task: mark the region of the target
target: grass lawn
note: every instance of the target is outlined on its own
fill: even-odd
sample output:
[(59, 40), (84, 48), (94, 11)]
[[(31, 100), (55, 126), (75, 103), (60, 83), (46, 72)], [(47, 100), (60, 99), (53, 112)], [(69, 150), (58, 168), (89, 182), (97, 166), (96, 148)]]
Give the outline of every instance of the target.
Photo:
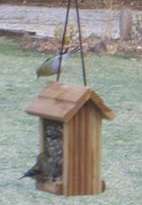
[[(112, 122), (108, 122), (104, 121), (103, 128), (103, 133), (102, 145), (103, 149), (102, 174), (107, 184), (107, 190), (102, 194), (95, 196), (71, 197), (67, 198), (37, 191), (32, 180), (29, 179), (17, 180), (22, 174), (25, 171), (33, 165), (39, 148), (38, 133), (38, 119), (28, 115), (23, 111), (31, 101), (38, 93), (46, 83), (56, 78), (53, 77), (37, 80), (35, 74), (36, 69), (46, 57), (45, 55), (27, 51), (22, 51), (17, 44), (4, 38), (0, 38), (0, 205), (79, 205), (142, 205), (142, 102), (142, 60), (133, 58), (128, 59), (116, 56), (112, 57), (107, 56), (99, 57), (92, 55), (86, 57), (86, 65), (87, 69), (88, 85), (95, 89), (99, 95), (103, 97), (106, 102), (117, 114), (116, 119)], [(82, 80), (80, 64), (80, 60), (77, 55), (68, 61), (64, 70), (61, 81), (66, 83), (75, 84), (82, 84)]]

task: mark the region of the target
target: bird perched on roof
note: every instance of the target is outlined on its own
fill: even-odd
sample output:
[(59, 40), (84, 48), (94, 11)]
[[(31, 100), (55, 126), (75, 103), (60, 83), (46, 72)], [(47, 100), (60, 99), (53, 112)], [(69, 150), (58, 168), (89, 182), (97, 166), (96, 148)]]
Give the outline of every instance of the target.
[(21, 179), (27, 177), (33, 178), (34, 179), (41, 180), (43, 177), (46, 178), (48, 177), (48, 169), (47, 164), (48, 164), (47, 162), (48, 158), (45, 153), (42, 153), (38, 155), (36, 163), (33, 167), (26, 172), (25, 172), (23, 176), (18, 179)]
[(70, 51), (68, 51), (68, 47), (61, 55), (59, 54), (58, 54), (53, 57), (51, 57), (45, 60), (37, 70), (36, 73), (37, 77), (46, 76), (50, 76), (56, 74), (57, 74), (59, 67), (60, 57), (62, 54), (62, 59), (63, 61), (68, 58), (73, 54), (79, 51), (79, 50), (80, 49), (76, 48)]

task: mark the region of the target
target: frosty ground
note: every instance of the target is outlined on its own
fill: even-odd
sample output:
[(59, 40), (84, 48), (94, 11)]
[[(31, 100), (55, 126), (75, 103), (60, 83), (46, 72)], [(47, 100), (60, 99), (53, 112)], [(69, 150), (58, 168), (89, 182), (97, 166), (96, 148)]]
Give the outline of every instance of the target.
[[(128, 58), (117, 56), (106, 56), (98, 57), (94, 55), (87, 55), (86, 58), (88, 85), (95, 89), (98, 94), (104, 98), (106, 103), (116, 112), (117, 116), (115, 120), (111, 122), (104, 122), (103, 127), (102, 152), (103, 150), (102, 175), (106, 181), (107, 189), (104, 193), (97, 196), (72, 197), (66, 198), (62, 196), (56, 196), (52, 194), (40, 192), (35, 189), (34, 183), (31, 179), (17, 180), (22, 174), (26, 170), (32, 166), (35, 162), (35, 158), (38, 153), (39, 145), (38, 136), (38, 119), (27, 115), (24, 111), (31, 101), (45, 85), (56, 78), (53, 77), (37, 80), (35, 74), (35, 70), (43, 61), (47, 56), (43, 54), (36, 53), (28, 51), (22, 51), (16, 43), (10, 40), (4, 38), (0, 38), (0, 132), (0, 205), (9, 205), (13, 204), (18, 205), (87, 205), (129, 205), (134, 204), (141, 205), (142, 203), (142, 149), (142, 142), (141, 138), (142, 134), (141, 122), (142, 118), (142, 85), (141, 81), (142, 77), (142, 60), (133, 58)], [(82, 77), (79, 56), (75, 56), (67, 62), (63, 73), (61, 81), (65, 83), (82, 85)]]

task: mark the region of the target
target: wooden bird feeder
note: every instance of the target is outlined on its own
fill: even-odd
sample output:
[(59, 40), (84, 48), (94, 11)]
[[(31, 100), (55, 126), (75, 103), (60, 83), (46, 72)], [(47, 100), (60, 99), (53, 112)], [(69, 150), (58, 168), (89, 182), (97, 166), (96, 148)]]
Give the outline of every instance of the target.
[(50, 192), (57, 194), (63, 194), (67, 196), (74, 195), (93, 195), (102, 192), (104, 189), (104, 182), (101, 177), (101, 130), (102, 120), (105, 119), (112, 120), (115, 116), (111, 109), (105, 105), (102, 99), (93, 91), (87, 87), (68, 86), (55, 82), (49, 86), (43, 89), (43, 90), (27, 110), (27, 113), (40, 117), (40, 152), (46, 152), (46, 149), (50, 149), (49, 143), (45, 144), (52, 136), (52, 132), (50, 133), (52, 126), (57, 126), (60, 131), (57, 135), (58, 140), (51, 140), (52, 144), (56, 141), (56, 146), (61, 149), (57, 157), (55, 149), (53, 153), (60, 161), (60, 168), (56, 166), (57, 170), (60, 170), (56, 177), (52, 180), (43, 182), (39, 181), (36, 182), (36, 187), (40, 190)]

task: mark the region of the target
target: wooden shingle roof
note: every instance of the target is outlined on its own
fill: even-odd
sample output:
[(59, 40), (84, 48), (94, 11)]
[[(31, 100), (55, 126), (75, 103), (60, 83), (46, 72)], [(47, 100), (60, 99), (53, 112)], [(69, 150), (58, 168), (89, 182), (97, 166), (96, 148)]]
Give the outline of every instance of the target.
[(33, 115), (40, 116), (40, 117), (62, 121), (69, 121), (78, 111), (88, 100), (91, 100), (94, 104), (100, 111), (102, 113), (102, 117), (103, 117), (110, 120), (114, 118), (115, 115), (111, 109), (105, 105), (102, 99), (93, 91), (90, 88), (86, 87), (81, 87), (64, 85), (60, 83), (55, 82), (48, 87), (44, 88), (38, 96), (33, 102), (27, 109), (26, 112)]

